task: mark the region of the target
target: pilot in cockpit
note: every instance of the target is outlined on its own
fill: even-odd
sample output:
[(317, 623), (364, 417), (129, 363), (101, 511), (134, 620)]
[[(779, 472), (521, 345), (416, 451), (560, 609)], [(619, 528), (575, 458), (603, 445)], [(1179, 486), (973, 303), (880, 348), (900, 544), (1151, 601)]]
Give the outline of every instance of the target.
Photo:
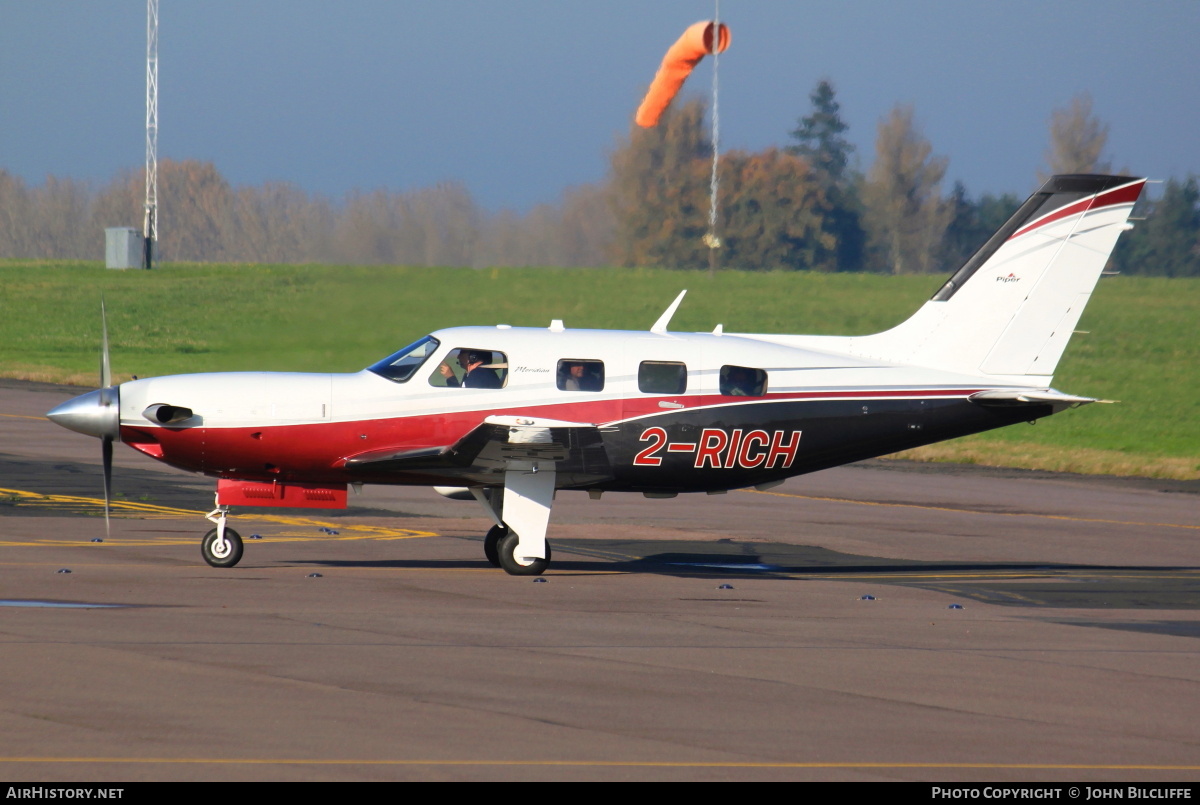
[(485, 389), (498, 389), (502, 387), (502, 381), (495, 370), (484, 366), (493, 359), (491, 353), (484, 350), (469, 350), (465, 349), (459, 351), (457, 362), (465, 373), (460, 383), (449, 365), (444, 362), (439, 366), (439, 371), (446, 380), (446, 387), (455, 387)]

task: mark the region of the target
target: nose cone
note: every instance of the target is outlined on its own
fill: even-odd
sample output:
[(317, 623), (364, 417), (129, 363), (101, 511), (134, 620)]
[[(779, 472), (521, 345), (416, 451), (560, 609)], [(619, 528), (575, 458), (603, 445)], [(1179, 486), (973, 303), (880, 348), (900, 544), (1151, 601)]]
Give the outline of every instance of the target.
[(47, 417), (58, 425), (77, 432), (97, 437), (119, 438), (119, 422), (120, 418), (119, 391), (118, 387), (107, 387), (90, 392), (67, 401), (47, 413)]

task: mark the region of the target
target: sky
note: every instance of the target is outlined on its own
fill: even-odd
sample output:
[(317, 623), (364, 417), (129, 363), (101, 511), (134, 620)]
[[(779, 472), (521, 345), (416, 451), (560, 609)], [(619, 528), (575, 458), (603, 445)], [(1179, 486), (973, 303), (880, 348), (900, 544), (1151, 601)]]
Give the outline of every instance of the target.
[[(539, 203), (555, 203), (570, 186), (601, 180), (665, 51), (689, 24), (713, 16), (715, 0), (534, 0), (409, 2), (404, 0), (159, 0), (159, 158), (210, 160), (235, 187), (282, 180), (334, 199), (354, 190), (410, 190), (450, 180), (464, 183), (483, 208), (526, 210)], [(722, 0), (719, 14), (732, 30), (732, 44), (719, 60), (721, 151), (785, 146), (819, 79), (832, 79), (861, 169), (871, 166), (877, 122), (899, 103), (910, 104), (935, 153), (949, 158), (947, 182), (962, 181), (970, 194), (1031, 192), (1047, 148), (1049, 115), (1081, 92), (1090, 92), (1097, 116), (1109, 125), (1108, 157), (1116, 168), (1160, 180), (1200, 172), (1200, 3), (1193, 0), (956, 0), (785, 2), (781, 0)], [(104, 184), (120, 172), (140, 169), (145, 159), (145, 1), (0, 0), (0, 168), (38, 186), (50, 175)], [(684, 91), (710, 95), (711, 58), (694, 71)]]

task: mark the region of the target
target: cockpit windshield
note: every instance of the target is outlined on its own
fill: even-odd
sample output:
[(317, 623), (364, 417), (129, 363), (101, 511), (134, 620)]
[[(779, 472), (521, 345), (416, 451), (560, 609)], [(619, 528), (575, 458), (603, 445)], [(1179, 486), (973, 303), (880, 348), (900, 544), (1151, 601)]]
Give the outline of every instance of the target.
[(426, 336), (421, 339), (367, 368), (372, 372), (395, 382), (402, 383), (410, 379), (413, 375), (437, 349), (440, 342), (432, 336)]

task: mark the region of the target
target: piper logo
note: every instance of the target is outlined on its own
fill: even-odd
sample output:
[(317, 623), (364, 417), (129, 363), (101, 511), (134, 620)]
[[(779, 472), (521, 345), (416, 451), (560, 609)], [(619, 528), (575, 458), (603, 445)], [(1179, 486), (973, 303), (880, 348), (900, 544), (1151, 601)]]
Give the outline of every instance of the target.
[(1007, 276), (997, 276), (996, 279), (997, 282), (1008, 283), (1017, 282), (1021, 279), (1014, 274), (1010, 272)]

